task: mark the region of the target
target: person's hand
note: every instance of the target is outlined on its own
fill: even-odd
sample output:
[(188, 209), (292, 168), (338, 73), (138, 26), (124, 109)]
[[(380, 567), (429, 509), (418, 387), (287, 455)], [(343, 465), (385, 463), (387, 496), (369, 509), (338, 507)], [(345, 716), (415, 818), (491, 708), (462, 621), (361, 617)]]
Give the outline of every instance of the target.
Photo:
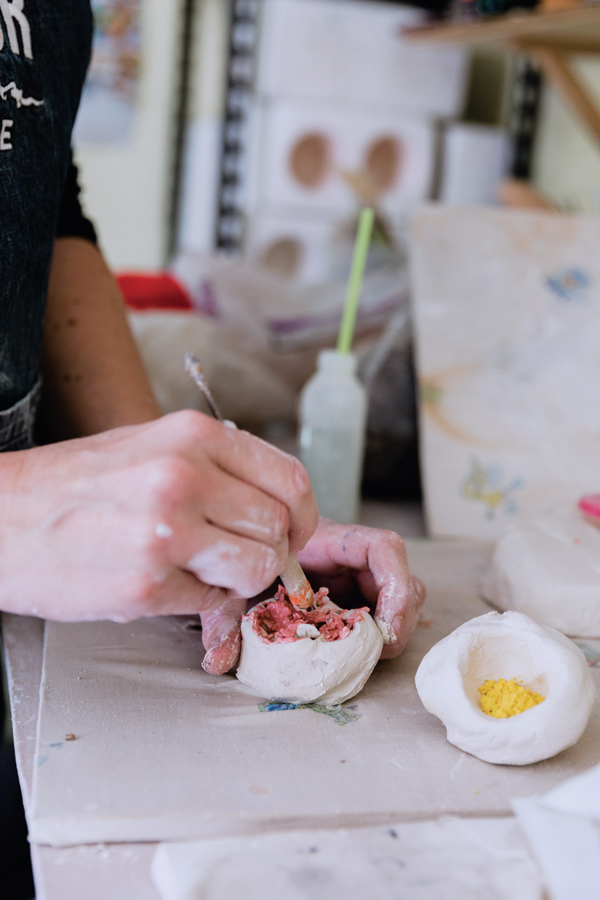
[(271, 584), (283, 568), (288, 552), (300, 550), (317, 527), (318, 513), (308, 477), (300, 462), (249, 434), (223, 425), (200, 413), (185, 410), (143, 425), (121, 428), (94, 436), (0, 456), (0, 610), (65, 621), (104, 619), (127, 621), (143, 616), (194, 613), (219, 608), (257, 594)]
[(419, 578), (410, 575), (404, 541), (397, 533), (358, 525), (343, 525), (321, 518), (317, 530), (297, 557), (310, 578), (314, 587), (327, 586), (333, 599), (343, 608), (354, 608), (368, 604), (385, 639), (381, 659), (395, 658), (403, 651), (417, 623), (418, 613), (426, 598), (426, 587)]
[[(409, 572), (404, 542), (397, 533), (355, 525), (343, 525), (321, 518), (317, 530), (298, 556), (315, 590), (322, 586), (328, 587), (334, 600), (343, 608), (354, 608), (368, 604), (385, 638), (381, 659), (393, 658), (401, 653), (415, 628), (419, 609), (425, 601), (425, 585)], [(203, 665), (210, 674), (222, 674), (235, 666), (240, 650), (240, 620), (246, 608), (246, 601), (232, 600), (219, 609), (202, 614), (203, 642), (207, 652)]]

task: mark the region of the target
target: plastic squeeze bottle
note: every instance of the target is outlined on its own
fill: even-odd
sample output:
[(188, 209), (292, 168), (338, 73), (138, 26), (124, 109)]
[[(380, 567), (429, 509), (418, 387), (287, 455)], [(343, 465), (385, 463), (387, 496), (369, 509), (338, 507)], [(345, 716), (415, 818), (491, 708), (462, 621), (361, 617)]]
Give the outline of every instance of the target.
[(324, 350), (319, 354), (317, 371), (303, 388), (300, 401), (300, 457), (309, 474), (321, 515), (342, 523), (356, 522), (358, 515), (367, 409), (366, 390), (356, 377), (357, 359), (353, 353), (341, 354), (334, 350)]
[(367, 411), (367, 399), (366, 390), (357, 377), (357, 358), (351, 351), (357, 308), (374, 218), (373, 209), (364, 209), (361, 213), (353, 257), (352, 267), (337, 349), (321, 351), (318, 358), (317, 370), (303, 388), (300, 399), (300, 457), (309, 474), (321, 515), (343, 523), (355, 522), (358, 518)]

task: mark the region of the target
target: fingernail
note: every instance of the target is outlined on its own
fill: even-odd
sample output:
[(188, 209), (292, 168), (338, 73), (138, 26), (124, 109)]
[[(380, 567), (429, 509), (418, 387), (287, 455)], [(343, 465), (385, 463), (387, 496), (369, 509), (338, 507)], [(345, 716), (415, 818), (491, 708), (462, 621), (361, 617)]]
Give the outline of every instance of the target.
[(402, 632), (404, 625), (405, 618), (403, 614), (398, 614), (393, 620), (392, 626), (395, 637), (395, 640), (398, 640)]
[(207, 673), (213, 675), (219, 675), (224, 674), (236, 665), (240, 650), (240, 642), (237, 634), (230, 632), (227, 636), (216, 645), (211, 647), (206, 653), (203, 661), (202, 666)]
[(214, 650), (210, 649), (212, 650), (207, 651), (201, 665), (204, 670), (209, 674), (216, 674), (213, 672), (214, 660)]
[(393, 644), (397, 639), (397, 631), (394, 626), (394, 624), (390, 624), (383, 619), (375, 616), (375, 622), (381, 632), (383, 638), (384, 644)]

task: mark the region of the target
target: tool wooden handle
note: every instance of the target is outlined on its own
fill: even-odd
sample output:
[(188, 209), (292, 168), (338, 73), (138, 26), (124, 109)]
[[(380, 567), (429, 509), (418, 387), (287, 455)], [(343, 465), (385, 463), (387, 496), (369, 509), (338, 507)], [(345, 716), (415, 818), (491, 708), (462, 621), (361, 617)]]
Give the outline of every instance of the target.
[(289, 554), (286, 563), (285, 567), (280, 576), (286, 590), (293, 604), (301, 608), (307, 608), (313, 605), (314, 601), (314, 594), (304, 572), (294, 554)]

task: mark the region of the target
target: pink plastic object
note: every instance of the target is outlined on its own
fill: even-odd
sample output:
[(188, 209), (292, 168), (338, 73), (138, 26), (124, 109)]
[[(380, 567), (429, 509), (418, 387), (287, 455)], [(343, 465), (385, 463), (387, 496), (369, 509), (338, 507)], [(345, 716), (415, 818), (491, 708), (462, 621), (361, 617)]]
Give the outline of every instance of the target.
[(594, 494), (592, 495), (584, 495), (579, 501), (578, 506), (580, 510), (585, 515), (589, 517), (600, 521), (600, 494)]

